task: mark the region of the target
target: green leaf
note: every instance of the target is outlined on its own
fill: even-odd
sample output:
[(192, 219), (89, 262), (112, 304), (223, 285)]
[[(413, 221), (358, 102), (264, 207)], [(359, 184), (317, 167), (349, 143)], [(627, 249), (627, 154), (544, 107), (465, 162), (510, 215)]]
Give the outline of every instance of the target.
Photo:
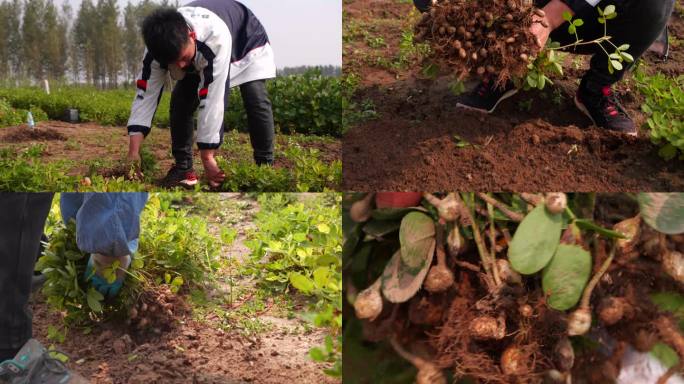
[(414, 211), (426, 212), (428, 211), (421, 207), (410, 207), (406, 208), (379, 208), (372, 211), (372, 217), (379, 220), (398, 220), (402, 218), (407, 214)]
[(617, 49), (620, 51), (625, 51), (629, 49), (630, 45), (628, 44), (624, 44), (620, 46)]
[(314, 288), (314, 282), (309, 278), (297, 272), (291, 272), (289, 276), (289, 280), (294, 287), (303, 293), (307, 294), (311, 292)]
[(539, 271), (547, 265), (553, 256), (559, 243), (562, 226), (562, 215), (553, 215), (548, 212), (543, 204), (540, 204), (527, 214), (518, 227), (515, 232), (509, 247), (508, 256), (510, 262), (513, 269), (522, 274), (533, 274)]
[(311, 359), (317, 362), (325, 362), (326, 358), (324, 352), (320, 349), (322, 348), (314, 347), (309, 351), (309, 355)]
[(676, 316), (681, 320), (684, 320), (684, 297), (682, 294), (675, 292), (659, 292), (650, 295), (650, 299), (662, 311), (672, 312)]
[(606, 20), (605, 18), (602, 17), (598, 18), (599, 25), (600, 24), (605, 24)]
[(638, 196), (641, 214), (646, 223), (658, 231), (669, 235), (684, 233), (684, 193), (640, 193)]
[(574, 35), (576, 32), (576, 26), (574, 24), (570, 24), (568, 27), (568, 32), (569, 34)]
[(330, 280), (330, 269), (327, 267), (319, 267), (314, 270), (313, 274), (315, 285), (320, 289), (321, 289), (327, 286)]
[(670, 143), (666, 143), (661, 149), (660, 147), (658, 154), (664, 159), (669, 161), (675, 157), (676, 157), (678, 151), (677, 148)]
[(617, 60), (611, 60), (612, 65), (614, 68), (615, 69), (619, 71), (623, 69), (623, 66), (621, 62)]
[(578, 219), (573, 222), (580, 228), (586, 230), (590, 230), (600, 234), (605, 237), (610, 238), (624, 238), (624, 236), (620, 233), (600, 226), (588, 219)]
[(427, 65), (422, 69), (422, 73), (425, 77), (432, 78), (436, 78), (439, 73), (439, 68), (436, 64), (432, 63), (431, 63)]
[(171, 282), (171, 284), (172, 286), (179, 287), (183, 285), (184, 281), (182, 277), (183, 276), (175, 276)]
[(399, 237), (401, 248), (402, 261), (408, 266), (412, 268), (421, 268), (430, 255), (426, 254), (430, 251), (430, 245), (434, 244), (435, 228), (433, 220), (426, 214), (419, 212), (410, 212), (401, 221), (399, 233)]
[(363, 230), (367, 234), (377, 238), (382, 237), (398, 230), (400, 226), (400, 221), (396, 220), (377, 220), (371, 219), (364, 225)]
[(544, 293), (549, 296), (547, 302), (550, 307), (562, 311), (567, 310), (573, 307), (579, 302), (583, 291), (590, 277), (592, 264), (591, 255), (579, 245), (571, 244), (560, 244), (557, 249), (551, 261), (542, 272), (542, 285)]
[(144, 263), (142, 259), (138, 258), (134, 258), (131, 263), (131, 268), (134, 269), (141, 269), (144, 267)]
[(101, 302), (105, 297), (98, 291), (91, 286), (88, 290), (86, 297), (88, 305), (93, 312), (102, 312), (102, 307)]
[(668, 369), (679, 364), (679, 358), (676, 352), (670, 347), (664, 343), (658, 342), (654, 346), (650, 353), (656, 358)]
[(573, 21), (573, 25), (574, 25), (578, 27), (584, 25), (584, 23), (582, 19), (577, 19)]
[(621, 52), (620, 54), (624, 61), (631, 63), (634, 62), (634, 59), (632, 55), (626, 52)]
[(611, 4), (607, 6), (606, 6), (604, 10), (603, 11), (603, 16), (607, 16), (606, 17), (615, 13), (616, 9), (617, 8), (613, 5)]
[(572, 14), (568, 11), (564, 11), (562, 14), (563, 21), (564, 20), (570, 22), (572, 19)]
[(318, 225), (317, 228), (320, 232), (325, 234), (329, 234), (331, 229), (330, 229), (329, 225), (325, 224), (326, 223), (322, 223)]

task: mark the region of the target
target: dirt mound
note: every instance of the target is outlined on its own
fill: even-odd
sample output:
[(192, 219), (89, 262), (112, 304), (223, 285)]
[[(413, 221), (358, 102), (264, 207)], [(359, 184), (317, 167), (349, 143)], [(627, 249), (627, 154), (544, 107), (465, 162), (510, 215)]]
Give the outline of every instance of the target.
[(7, 134), (3, 137), (3, 141), (14, 143), (29, 141), (66, 141), (67, 137), (63, 134), (52, 128), (37, 128), (31, 129), (26, 128), (15, 130)]
[(182, 297), (171, 292), (168, 286), (157, 286), (152, 289), (142, 292), (135, 306), (130, 309), (127, 323), (132, 326), (133, 331), (142, 337), (153, 337), (162, 333), (173, 329), (178, 325), (177, 318), (189, 312), (189, 307)]
[(599, 191), (679, 190), (684, 189), (684, 173), (675, 162), (667, 163), (658, 156), (657, 150), (648, 139), (629, 137), (594, 127), (581, 128), (574, 125), (556, 126), (540, 119), (526, 121), (517, 124), (499, 117), (485, 117), (475, 113), (454, 111), (441, 119), (430, 119), (418, 124), (392, 118), (368, 123), (361, 129), (352, 130), (345, 138), (343, 149), (345, 190), (413, 190), (418, 185), (427, 190), (453, 189), (466, 190), (554, 190)]

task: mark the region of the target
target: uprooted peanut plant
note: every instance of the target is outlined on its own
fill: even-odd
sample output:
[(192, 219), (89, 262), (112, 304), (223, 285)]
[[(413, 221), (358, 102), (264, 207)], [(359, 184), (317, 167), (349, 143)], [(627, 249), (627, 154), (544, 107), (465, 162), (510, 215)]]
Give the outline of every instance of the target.
[[(638, 351), (651, 351), (657, 344), (684, 361), (683, 308), (672, 303), (680, 302), (684, 293), (684, 194), (607, 195), (550, 193), (542, 194), (508, 194), (458, 193), (436, 194), (378, 193), (373, 196), (348, 195), (346, 200), (344, 261), (349, 333), (358, 321), (363, 329), (359, 337), (367, 342), (386, 343), (417, 368), (417, 383), (446, 383), (450, 377), (488, 383), (567, 382), (571, 376), (591, 382), (613, 382), (619, 373), (621, 357), (629, 344)], [(681, 367), (675, 363), (667, 374), (672, 375)]]
[[(447, 66), (460, 80), (470, 74), (492, 79), (500, 85), (512, 79), (519, 87), (543, 89), (546, 83), (552, 83), (549, 75), (562, 75), (562, 58), (555, 51), (581, 45), (594, 44), (605, 52), (610, 73), (623, 69), (623, 63), (633, 63), (633, 57), (627, 52), (629, 45), (615, 46), (604, 27), (604, 36), (587, 42), (581, 38), (581, 27), (585, 24), (583, 19), (575, 19), (567, 12), (562, 16), (568, 25), (567, 32), (575, 38), (574, 42), (564, 46), (549, 40), (545, 47), (541, 47), (529, 29), (535, 22), (549, 28), (543, 10), (535, 8), (531, 0), (491, 0), (479, 1), (457, 0), (439, 0), (434, 2), (429, 12), (425, 13), (415, 27), (415, 41), (428, 42), (430, 46), (429, 61)], [(604, 8), (597, 7), (598, 22), (606, 26), (608, 21), (618, 16), (615, 6), (609, 5)]]

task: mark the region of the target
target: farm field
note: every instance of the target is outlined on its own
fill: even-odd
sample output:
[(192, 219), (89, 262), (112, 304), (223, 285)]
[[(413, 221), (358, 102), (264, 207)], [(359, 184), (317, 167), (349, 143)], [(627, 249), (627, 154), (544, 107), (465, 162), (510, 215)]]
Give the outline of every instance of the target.
[[(42, 290), (33, 295), (34, 336), (45, 345), (61, 350), (69, 356), (68, 366), (94, 383), (280, 383), (289, 380), (305, 383), (335, 383), (340, 381), (341, 342), (338, 338), (341, 325), (340, 300), (341, 281), (340, 258), (333, 255), (341, 249), (341, 228), (339, 220), (340, 196), (335, 194), (256, 194), (156, 193), (151, 195), (142, 216), (140, 246), (122, 292), (114, 299), (93, 298), (92, 290), (81, 279), (75, 291), (71, 283), (63, 285), (63, 276), (74, 271), (80, 277), (87, 260), (75, 246), (73, 228), (60, 222), (57, 196), (46, 229), (49, 241), (35, 269), (46, 272), (47, 280)], [(308, 252), (308, 259), (289, 254), (295, 250)], [(168, 313), (151, 308), (162, 304)]]
[[(169, 124), (169, 94), (162, 98), (151, 133), (143, 146), (143, 178), (133, 178), (124, 161), (128, 145), (126, 125), (134, 90), (104, 90), (69, 86), (56, 89), (49, 95), (37, 88), (0, 88), (0, 149), (0, 189), (18, 191), (68, 191), (78, 189), (112, 190), (164, 190), (161, 181), (172, 164)], [(286, 76), (269, 83), (276, 127), (275, 167), (258, 167), (254, 164), (242, 101), (237, 91), (232, 93), (230, 105), (225, 118), (228, 130), (219, 152), (219, 165), (228, 176), (219, 191), (318, 191), (339, 189), (341, 182), (341, 144), (339, 138), (342, 131), (342, 84), (340, 80), (311, 72), (303, 75)], [(81, 122), (77, 124), (62, 122), (69, 107), (79, 109)], [(198, 151), (194, 148), (195, 169), (201, 177), (202, 167)], [(37, 126), (32, 131), (26, 124), (28, 110), (34, 117)]]
[[(671, 51), (669, 60), (664, 63), (652, 53), (646, 53), (637, 71), (618, 84), (616, 90), (639, 129), (639, 137), (627, 137), (594, 127), (588, 118), (579, 112), (573, 102), (578, 80), (589, 62), (585, 57), (568, 55), (563, 62), (563, 77), (552, 77), (554, 85), (547, 85), (543, 91), (524, 91), (502, 102), (493, 114), (487, 115), (456, 108), (457, 94), (474, 85), (472, 81), (459, 82), (444, 68), (435, 69), (422, 61), (425, 48), (413, 42), (414, 25), (421, 18), (410, 1), (382, 0), (344, 0), (344, 73), (358, 83), (353, 97), (356, 113), (363, 117), (344, 135), (342, 153), (344, 161), (343, 190), (515, 190), (633, 191), (644, 190), (681, 190), (684, 186), (684, 169), (681, 165), (681, 136), (682, 96), (684, 89), (684, 12), (679, 1), (670, 23)], [(668, 145), (668, 140), (654, 139), (650, 123), (658, 128), (669, 125), (681, 134)]]

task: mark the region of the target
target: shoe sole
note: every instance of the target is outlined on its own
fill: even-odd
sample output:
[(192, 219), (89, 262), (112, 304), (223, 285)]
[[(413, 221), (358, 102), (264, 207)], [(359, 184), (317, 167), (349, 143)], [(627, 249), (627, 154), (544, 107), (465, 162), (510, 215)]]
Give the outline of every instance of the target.
[(197, 184), (198, 182), (198, 180), (184, 180), (178, 183), (181, 185), (186, 186), (190, 188), (191, 188)]
[[(585, 115), (589, 118), (594, 126), (599, 127), (599, 126), (595, 121), (584, 104), (580, 101), (576, 95), (575, 94), (574, 101), (574, 102), (577, 108)], [(632, 132), (634, 133), (620, 132), (626, 135), (637, 137), (638, 135), (638, 131)]]
[(478, 108), (463, 104), (457, 102), (456, 107), (480, 112), (489, 114), (493, 112), (502, 101), (513, 96), (518, 93), (518, 89), (514, 89), (508, 91), (502, 95), (502, 96), (495, 104), (490, 110), (482, 109), (483, 108)]

